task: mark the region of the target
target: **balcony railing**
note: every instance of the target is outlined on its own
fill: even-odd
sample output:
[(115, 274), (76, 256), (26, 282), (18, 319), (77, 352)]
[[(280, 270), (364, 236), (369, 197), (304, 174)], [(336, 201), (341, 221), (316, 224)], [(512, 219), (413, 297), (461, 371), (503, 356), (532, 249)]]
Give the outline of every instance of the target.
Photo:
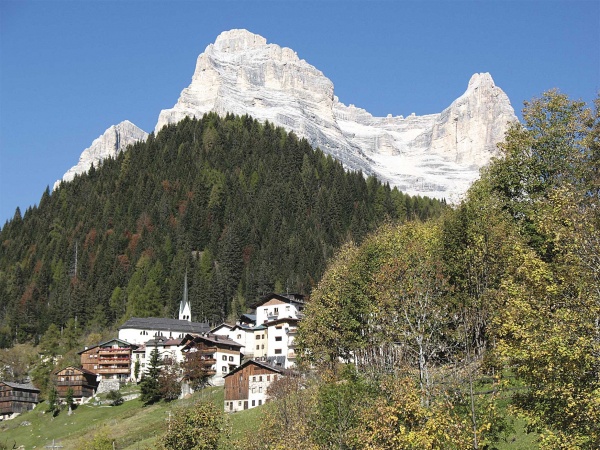
[(131, 349), (129, 348), (102, 348), (104, 349), (100, 349), (98, 353), (102, 354), (103, 353), (130, 353)]
[(127, 368), (108, 368), (100, 367), (96, 370), (98, 374), (129, 374), (131, 369)]

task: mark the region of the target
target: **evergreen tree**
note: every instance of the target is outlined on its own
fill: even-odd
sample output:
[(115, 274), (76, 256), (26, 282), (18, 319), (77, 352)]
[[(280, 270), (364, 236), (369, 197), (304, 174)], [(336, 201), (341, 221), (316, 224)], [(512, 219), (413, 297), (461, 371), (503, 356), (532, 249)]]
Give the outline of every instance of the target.
[(140, 384), (140, 389), (141, 393), (140, 398), (144, 405), (150, 405), (160, 400), (161, 398), (159, 379), (162, 363), (159, 353), (156, 347), (151, 352), (147, 370), (143, 375)]

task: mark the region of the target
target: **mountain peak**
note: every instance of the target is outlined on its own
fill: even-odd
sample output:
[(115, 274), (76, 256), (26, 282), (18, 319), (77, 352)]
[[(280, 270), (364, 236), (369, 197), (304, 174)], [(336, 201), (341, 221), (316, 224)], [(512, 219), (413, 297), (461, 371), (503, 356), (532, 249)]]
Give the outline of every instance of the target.
[[(106, 158), (115, 157), (129, 145), (139, 141), (146, 141), (148, 134), (128, 120), (124, 120), (118, 124), (110, 126), (103, 134), (94, 140), (90, 146), (83, 151), (77, 164), (67, 171), (63, 176), (62, 181), (69, 182), (78, 174), (87, 172), (94, 163), (95, 168)], [(54, 190), (60, 185), (60, 179), (54, 183)]]
[(264, 46), (268, 43), (265, 38), (257, 34), (251, 33), (250, 31), (243, 29), (234, 29), (223, 32), (218, 36), (213, 45), (216, 50), (223, 52), (233, 53), (242, 50), (250, 49)]
[[(190, 85), (182, 91), (176, 105), (160, 112), (155, 131), (159, 132), (165, 125), (178, 122), (186, 117), (201, 117), (206, 113), (249, 115), (261, 121), (267, 121), (290, 131), (342, 162), (346, 168), (374, 175), (409, 194), (457, 200), (479, 175), (479, 169), (497, 153), (496, 144), (503, 139), (510, 121), (517, 120), (507, 95), (497, 87), (489, 73), (477, 73), (472, 76), (465, 92), (439, 114), (375, 117), (362, 108), (342, 104), (334, 94), (334, 85), (321, 71), (298, 57), (292, 49), (268, 43), (265, 38), (244, 29), (233, 29), (222, 33), (199, 55)], [(96, 140), (81, 156), (89, 166), (91, 149), (95, 147)], [(110, 157), (118, 152), (111, 141), (105, 150)], [(81, 160), (65, 177), (71, 172), (81, 166)], [(142, 139), (138, 133), (133, 139)]]
[(495, 85), (491, 75), (486, 72), (482, 73), (477, 73), (473, 74), (469, 81), (468, 86), (471, 87), (482, 86), (486, 86), (495, 87)]

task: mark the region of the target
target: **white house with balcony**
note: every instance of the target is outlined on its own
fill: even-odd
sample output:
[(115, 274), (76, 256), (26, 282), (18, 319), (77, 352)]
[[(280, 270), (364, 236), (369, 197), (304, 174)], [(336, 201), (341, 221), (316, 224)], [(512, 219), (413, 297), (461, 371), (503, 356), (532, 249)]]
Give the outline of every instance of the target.
[(204, 361), (207, 372), (210, 376), (209, 383), (214, 386), (222, 386), (224, 383), (223, 377), (240, 365), (241, 361), (241, 345), (227, 337), (212, 334), (196, 335), (187, 335), (181, 342), (181, 349), (184, 359), (186, 353), (200, 352), (202, 361)]
[(299, 294), (277, 294), (273, 293), (264, 297), (252, 306), (256, 311), (256, 324), (258, 325), (283, 318), (293, 318), (298, 319), (302, 318), (305, 304), (303, 295)]

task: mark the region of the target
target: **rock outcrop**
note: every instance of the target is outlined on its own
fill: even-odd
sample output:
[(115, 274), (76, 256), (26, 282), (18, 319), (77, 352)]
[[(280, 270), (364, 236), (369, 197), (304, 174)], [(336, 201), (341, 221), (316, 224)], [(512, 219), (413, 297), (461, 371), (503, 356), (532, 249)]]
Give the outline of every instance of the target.
[[(86, 173), (91, 167), (93, 163), (96, 168), (106, 158), (115, 157), (129, 145), (139, 141), (144, 141), (149, 137), (147, 133), (129, 121), (126, 120), (116, 125), (109, 127), (103, 134), (93, 141), (90, 147), (85, 149), (80, 156), (78, 163), (66, 172), (63, 176), (62, 181), (71, 181), (77, 174)], [(57, 188), (61, 180), (54, 183), (54, 189)]]

